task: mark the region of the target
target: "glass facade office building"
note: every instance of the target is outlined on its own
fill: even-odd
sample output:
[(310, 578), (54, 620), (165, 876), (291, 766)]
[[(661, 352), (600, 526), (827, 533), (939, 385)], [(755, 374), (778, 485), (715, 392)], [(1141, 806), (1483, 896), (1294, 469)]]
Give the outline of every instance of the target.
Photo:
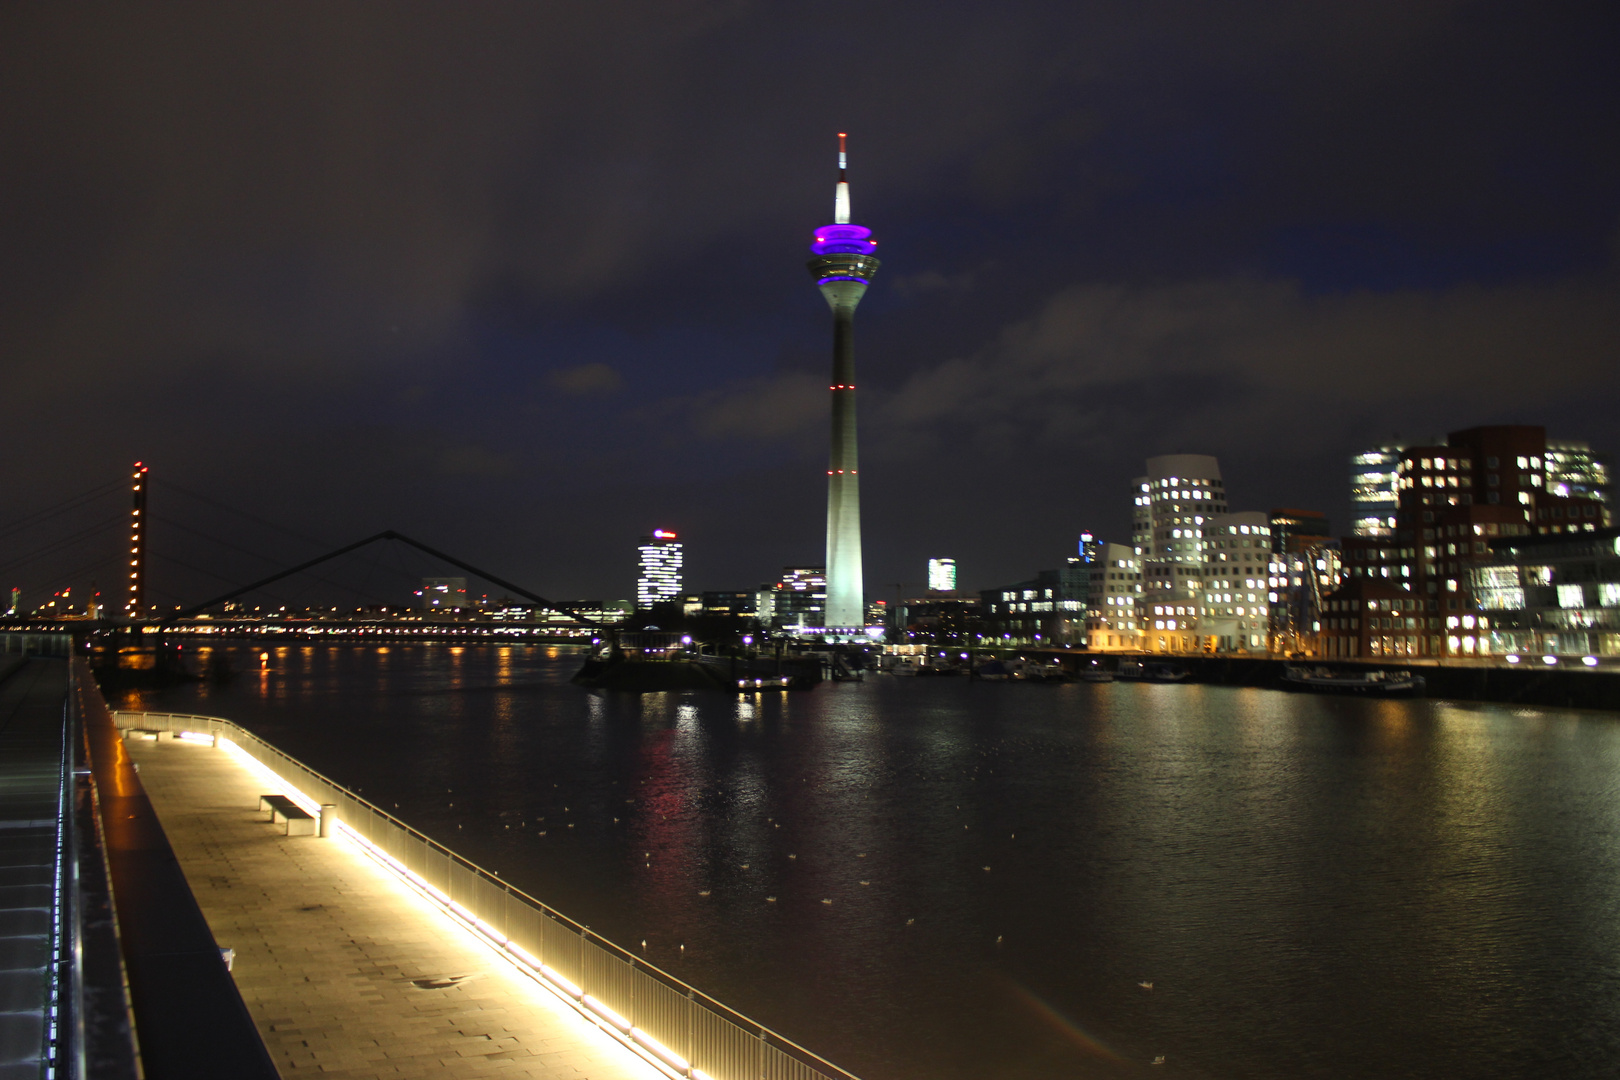
[(651, 535), (642, 537), (639, 549), (639, 570), (637, 582), (636, 605), (638, 609), (648, 609), (656, 604), (681, 600), (682, 591), (683, 546), (674, 531), (658, 529)]

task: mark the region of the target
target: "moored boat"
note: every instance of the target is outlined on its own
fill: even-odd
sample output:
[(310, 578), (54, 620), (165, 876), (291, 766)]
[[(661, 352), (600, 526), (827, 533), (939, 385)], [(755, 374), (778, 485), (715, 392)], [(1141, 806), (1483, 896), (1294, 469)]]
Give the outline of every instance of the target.
[(1151, 663), (1144, 666), (1141, 676), (1142, 681), (1161, 683), (1177, 683), (1187, 681), (1190, 677), (1190, 673), (1187, 669), (1174, 664), (1162, 663)]
[(1380, 697), (1422, 697), (1425, 690), (1425, 679), (1408, 671), (1390, 671), (1379, 669), (1360, 671), (1337, 671), (1323, 667), (1311, 668), (1287, 666), (1281, 678), (1283, 689), (1312, 692)]
[(992, 659), (980, 663), (973, 670), (973, 676), (982, 681), (1007, 681), (1014, 677), (1013, 669), (1009, 663), (999, 660)]
[(1115, 674), (1101, 667), (1100, 661), (1093, 661), (1088, 665), (1081, 667), (1079, 674), (1079, 680), (1090, 683), (1111, 683), (1115, 681)]
[(1048, 663), (1026, 662), (1020, 671), (1015, 672), (1014, 677), (1025, 681), (1041, 683), (1052, 683), (1072, 681), (1073, 676), (1061, 662), (1054, 660)]

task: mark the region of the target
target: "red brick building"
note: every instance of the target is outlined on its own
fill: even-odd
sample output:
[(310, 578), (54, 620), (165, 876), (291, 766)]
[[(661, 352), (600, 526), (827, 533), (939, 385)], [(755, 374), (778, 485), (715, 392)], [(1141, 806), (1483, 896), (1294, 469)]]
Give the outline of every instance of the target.
[[(1445, 445), (1407, 447), (1398, 466), (1398, 522), (1391, 535), (1346, 537), (1340, 541), (1347, 582), (1370, 581), (1404, 589), (1413, 601), (1412, 614), (1398, 617), (1422, 622), (1412, 656), (1471, 655), (1487, 651), (1487, 640), (1471, 587), (1473, 566), (1487, 560), (1491, 538), (1598, 530), (1611, 524), (1608, 505), (1588, 494), (1557, 494), (1550, 483), (1545, 428), (1525, 424), (1474, 428), (1450, 434)], [(1404, 625), (1397, 643), (1404, 649), (1415, 628)], [(1392, 611), (1378, 620), (1397, 618)]]
[(1421, 648), (1429, 637), (1429, 616), (1423, 600), (1404, 588), (1380, 578), (1361, 577), (1349, 580), (1323, 599), (1322, 628), (1318, 637), (1318, 655), (1330, 659), (1385, 657), (1409, 657), (1423, 655)]

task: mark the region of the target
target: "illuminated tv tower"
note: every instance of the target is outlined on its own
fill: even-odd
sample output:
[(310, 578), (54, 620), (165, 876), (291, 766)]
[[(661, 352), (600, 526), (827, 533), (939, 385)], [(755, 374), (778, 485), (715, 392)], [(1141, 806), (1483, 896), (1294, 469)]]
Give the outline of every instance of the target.
[(833, 365), (831, 383), (831, 441), (827, 516), (825, 628), (849, 632), (865, 625), (860, 523), (853, 330), (854, 311), (881, 263), (873, 255), (876, 245), (868, 228), (850, 222), (850, 201), (844, 133), (840, 133), (834, 223), (816, 229), (809, 268), (832, 311), (834, 323)]

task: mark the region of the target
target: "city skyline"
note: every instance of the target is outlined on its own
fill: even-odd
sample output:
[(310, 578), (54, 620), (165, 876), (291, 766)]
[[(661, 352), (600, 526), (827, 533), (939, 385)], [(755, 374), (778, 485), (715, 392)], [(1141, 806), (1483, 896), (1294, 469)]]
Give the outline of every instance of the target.
[[(808, 13), (652, 14), (647, 38), (623, 39), (607, 14), (469, 10), (450, 22), (407, 7), (390, 16), (291, 8), (255, 15), (200, 7), (171, 23), (135, 9), (85, 21), (71, 4), (9, 14), (0, 47), (14, 90), (0, 114), (7, 191), (0, 346), (18, 445), (59, 447), (0, 477), (0, 529), (148, 461), (153, 469), (151, 603), (190, 602), (217, 590), (207, 568), (243, 579), (384, 528), (402, 529), (556, 596), (623, 596), (623, 546), (655, 521), (674, 522), (691, 545), (693, 582), (745, 588), (824, 558), (825, 311), (786, 254), (817, 225), (827, 132), (860, 139), (864, 213), (884, 227), (885, 284), (862, 304), (863, 549), (869, 598), (918, 579), (927, 556), (952, 551), (967, 589), (1004, 585), (1068, 550), (1081, 527), (1114, 542), (1131, 524), (1116, 492), (1146, 457), (1186, 452), (1218, 456), (1240, 507), (1313, 506), (1349, 532), (1344, 465), (1351, 453), (1485, 424), (1537, 424), (1611, 454), (1620, 446), (1616, 237), (1620, 222), (1615, 13), (1590, 6), (1433, 5), (1295, 12), (1241, 2), (1214, 12), (1117, 6), (927, 9), (928, 35), (901, 13), (851, 12), (847, 25), (874, 56), (845, 95), (824, 93), (821, 23)], [(181, 510), (166, 481), (289, 530), (220, 525)], [(110, 601), (128, 510), (121, 491), (75, 530), (122, 512), (95, 578)], [(690, 63), (696, 45), (738, 58), (723, 70)], [(45, 580), (91, 561), (65, 549)], [(239, 557), (188, 528), (255, 552)]]
[[(1416, 511), (1400, 509), (1431, 464), (1442, 475), (1423, 478), (1423, 487), (1454, 485), (1450, 506), (1477, 504), (1498, 520), (1523, 518), (1530, 533), (1560, 533), (1566, 526), (1571, 532), (1610, 528), (1613, 524), (1612, 460), (1582, 440), (1549, 436), (1537, 426), (1508, 425), (1470, 429), (1434, 439), (1434, 447), (1415, 443), (1385, 444), (1350, 455), (1347, 491), (1355, 513), (1349, 530), (1330, 530), (1327, 516), (1318, 510), (1275, 508), (1270, 511), (1229, 512), (1218, 459), (1208, 454), (1161, 455), (1147, 460), (1147, 474), (1129, 481), (1132, 524), (1128, 544), (1115, 543), (1087, 529), (1078, 534), (1078, 556), (1067, 559), (1071, 571), (1039, 571), (1040, 584), (1051, 587), (1061, 576), (1064, 596), (1070, 592), (1069, 575), (1080, 592), (1064, 607), (1082, 611), (1058, 637), (1075, 642), (1089, 640), (1093, 648), (1145, 647), (1152, 651), (1196, 651), (1201, 641), (1216, 640), (1221, 651), (1264, 647), (1266, 621), (1242, 623), (1240, 635), (1212, 631), (1222, 616), (1264, 620), (1266, 613), (1253, 607), (1269, 599), (1272, 642), (1306, 632), (1325, 590), (1366, 574), (1355, 562), (1396, 560), (1414, 554), (1402, 545), (1415, 543)], [(684, 574), (684, 547), (675, 531), (659, 528), (640, 538), (634, 585), (634, 609), (649, 610), (656, 604), (683, 600), (687, 606), (724, 596), (727, 613), (735, 614), (734, 598), (752, 596), (760, 602), (759, 617), (767, 626), (778, 624), (767, 601), (772, 583), (750, 588), (733, 581), (688, 583)], [(1211, 564), (1229, 556), (1212, 554), (1217, 547), (1248, 547), (1251, 527), (1255, 536), (1278, 536), (1273, 552), (1285, 562), (1269, 567), (1270, 575), (1294, 573), (1295, 597), (1278, 601), (1278, 580), (1226, 579), (1227, 570)], [(498, 593), (484, 593), (480, 602), (471, 604), (464, 577), (424, 577), (405, 605), (487, 612), (506, 606), (521, 612), (524, 603)], [(12, 586), (10, 613), (82, 610), (106, 604), (101, 587), (92, 579), (73, 601), (74, 584), (36, 589), (20, 608), (21, 587)], [(143, 539), (151, 468), (138, 461), (128, 483), (133, 499), (129, 596), (143, 591), (147, 549)], [(1085, 593), (1087, 576), (1095, 593), (1102, 565), (1135, 572), (1103, 576), (1149, 583), (1119, 592), (1138, 592), (1129, 612), (1103, 610)], [(917, 598), (924, 593), (955, 593), (957, 584), (957, 560), (929, 557), (923, 581), (889, 583), (901, 595)], [(975, 586), (961, 592), (982, 594), (988, 610), (1008, 614), (1056, 609), (997, 604), (1014, 600), (1014, 589), (1038, 584), (1032, 581), (1017, 585)], [(562, 601), (562, 610), (593, 610), (591, 617), (613, 622), (633, 610), (629, 601), (613, 601), (611, 589), (594, 599)], [(397, 609), (401, 597), (374, 590), (356, 611)], [(442, 593), (452, 581), (463, 601), (446, 605), (422, 601), (430, 586)], [(1101, 645), (1095, 631), (1180, 631), (1169, 636), (1116, 637)], [(868, 626), (886, 621), (879, 596), (865, 595)], [(1481, 452), (1471, 441), (1482, 438), (1503, 454), (1502, 446), (1526, 452), (1505, 458)], [(301, 605), (302, 610), (341, 612), (327, 597)], [(826, 570), (818, 565), (820, 602), (826, 602)], [(1050, 558), (1051, 552), (1026, 551), (1026, 563)], [(330, 589), (353, 590), (324, 577), (317, 579)], [(1473, 446), (1472, 457), (1456, 457), (1458, 445)], [(797, 623), (801, 633), (833, 625)], [(1310, 560), (1325, 553), (1331, 562), (1311, 567)], [(153, 615), (166, 609), (161, 603), (141, 608)], [(805, 567), (788, 566), (783, 583)], [(1216, 589), (1245, 589), (1237, 594), (1206, 593)], [(1483, 470), (1471, 476), (1456, 474), (1477, 465)], [(242, 516), (240, 511), (206, 499), (216, 507)], [(130, 617), (132, 605), (127, 601), (119, 615)], [(1225, 544), (1218, 538), (1229, 532), (1235, 539)], [(1289, 557), (1306, 560), (1289, 568)], [(1576, 504), (1566, 519), (1563, 505)], [(1389, 552), (1368, 551), (1394, 545)]]

